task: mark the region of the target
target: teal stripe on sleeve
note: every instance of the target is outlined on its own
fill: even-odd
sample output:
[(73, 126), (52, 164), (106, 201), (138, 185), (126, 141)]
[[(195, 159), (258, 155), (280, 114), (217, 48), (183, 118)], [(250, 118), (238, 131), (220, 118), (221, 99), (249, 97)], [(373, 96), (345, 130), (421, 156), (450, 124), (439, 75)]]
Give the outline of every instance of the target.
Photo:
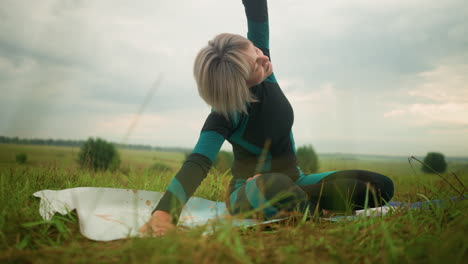
[(200, 135), (199, 139), (192, 153), (196, 153), (201, 154), (209, 158), (212, 163), (214, 163), (216, 156), (218, 153), (225, 139), (222, 135), (214, 131), (203, 131)]
[(269, 49), (269, 27), (268, 22), (262, 22), (264, 23), (248, 20), (248, 32), (247, 36), (249, 40), (253, 42), (253, 43), (256, 47)]
[(272, 74), (268, 76), (265, 80), (266, 81), (273, 83), (277, 83), (277, 81), (273, 72)]
[(292, 146), (293, 151), (296, 155), (296, 149), (295, 142), (292, 131), (290, 133), (290, 138)]
[(179, 182), (177, 178), (173, 178), (171, 182), (168, 187), (168, 191), (169, 191), (175, 195), (179, 201), (183, 204), (185, 204), (187, 200), (187, 196), (185, 191), (180, 182)]

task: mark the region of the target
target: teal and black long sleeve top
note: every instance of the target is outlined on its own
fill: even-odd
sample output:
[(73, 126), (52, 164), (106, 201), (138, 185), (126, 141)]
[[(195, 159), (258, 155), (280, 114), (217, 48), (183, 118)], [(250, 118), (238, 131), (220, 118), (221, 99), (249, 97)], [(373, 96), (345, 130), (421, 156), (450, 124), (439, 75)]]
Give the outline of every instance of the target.
[[(294, 118), (293, 109), (277, 83), (273, 73), (264, 81), (250, 89), (259, 102), (251, 103), (248, 107), (248, 114), (240, 114), (230, 120), (215, 112), (209, 114), (202, 129), (197, 143), (192, 153), (188, 157), (179, 171), (173, 179), (155, 210), (162, 210), (170, 213), (177, 220), (182, 208), (207, 175), (224, 141), (227, 140), (233, 147), (234, 160), (231, 172), (233, 176), (229, 189), (230, 193), (240, 181), (241, 182), (257, 173), (277, 172), (287, 174), (295, 181), (299, 178), (300, 172), (296, 164), (294, 139), (291, 130)], [(266, 0), (243, 0), (248, 23), (248, 39), (266, 55), (270, 58), (268, 12)], [(264, 155), (261, 151), (268, 146)]]

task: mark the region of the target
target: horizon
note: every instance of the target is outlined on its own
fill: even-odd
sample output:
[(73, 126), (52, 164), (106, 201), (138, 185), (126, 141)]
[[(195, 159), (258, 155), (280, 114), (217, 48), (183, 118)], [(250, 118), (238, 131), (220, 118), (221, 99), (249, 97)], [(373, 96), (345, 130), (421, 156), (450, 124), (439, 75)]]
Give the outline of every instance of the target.
[[(177, 152), (190, 151), (194, 148), (172, 145), (174, 146), (162, 146), (147, 144), (143, 144), (121, 143), (108, 141), (113, 144), (117, 144), (116, 147), (125, 149), (127, 144), (132, 150), (132, 147), (150, 147), (151, 149), (136, 149), (144, 151), (168, 151)], [(317, 155), (328, 155), (359, 156), (379, 157), (392, 158), (410, 158), (413, 156), (417, 158), (424, 158), (428, 153), (432, 152), (437, 152), (439, 151), (430, 151), (427, 153), (422, 155), (409, 155), (387, 154), (365, 153), (336, 152), (322, 152), (316, 151), (314, 147), (312, 146)], [(88, 139), (71, 139), (49, 138), (41, 138), (33, 137), (31, 138), (18, 138), (18, 140), (52, 140), (57, 141), (61, 140), (66, 141), (72, 141), (83, 142)], [(26, 144), (22, 143), (0, 142), (0, 144), (12, 144), (27, 145), (52, 146), (75, 147), (79, 146), (62, 145), (50, 144), (42, 144), (30, 143)], [(438, 152), (444, 155), (448, 159), (460, 159), (468, 161), (468, 156), (455, 156), (447, 155), (444, 153)], [(230, 149), (223, 148), (220, 150), (225, 151), (232, 152), (232, 150)], [(309, 146), (310, 144), (296, 146), (296, 148), (304, 146)], [(13, 137), (6, 137), (11, 139), (15, 137)], [(1, 138), (4, 135), (0, 135)]]

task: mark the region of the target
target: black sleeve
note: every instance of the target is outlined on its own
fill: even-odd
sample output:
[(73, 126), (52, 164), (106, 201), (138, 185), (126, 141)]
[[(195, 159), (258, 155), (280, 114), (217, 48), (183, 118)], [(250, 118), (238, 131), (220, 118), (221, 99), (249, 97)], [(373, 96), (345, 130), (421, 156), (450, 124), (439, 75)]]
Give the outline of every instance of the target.
[(153, 211), (160, 210), (168, 212), (172, 215), (174, 223), (177, 223), (179, 217), (183, 207), (207, 175), (211, 167), (212, 163), (206, 156), (200, 154), (192, 153), (183, 164), (182, 167), (170, 183), (164, 195), (156, 207)]
[(232, 124), (219, 114), (212, 112), (206, 120), (197, 143), (191, 154), (186, 160), (179, 171), (170, 183), (164, 195), (156, 207), (153, 211), (160, 210), (165, 211), (171, 214), (175, 224), (177, 222), (183, 207), (188, 200), (193, 194), (201, 183), (206, 177), (225, 139), (230, 136), (232, 128)]

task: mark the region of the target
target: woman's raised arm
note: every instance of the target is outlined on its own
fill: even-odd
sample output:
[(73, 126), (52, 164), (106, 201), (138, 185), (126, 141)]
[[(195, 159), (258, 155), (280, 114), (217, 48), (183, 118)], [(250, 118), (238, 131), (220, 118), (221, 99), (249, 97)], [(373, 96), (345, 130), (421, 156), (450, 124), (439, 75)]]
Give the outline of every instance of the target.
[[(263, 50), (269, 50), (269, 34), (268, 13), (267, 0), (243, 0), (244, 5), (247, 18), (248, 26), (248, 32), (247, 36), (250, 41), (252, 41), (255, 46)], [(264, 51), (265, 55), (269, 56), (269, 51), (266, 55)]]

